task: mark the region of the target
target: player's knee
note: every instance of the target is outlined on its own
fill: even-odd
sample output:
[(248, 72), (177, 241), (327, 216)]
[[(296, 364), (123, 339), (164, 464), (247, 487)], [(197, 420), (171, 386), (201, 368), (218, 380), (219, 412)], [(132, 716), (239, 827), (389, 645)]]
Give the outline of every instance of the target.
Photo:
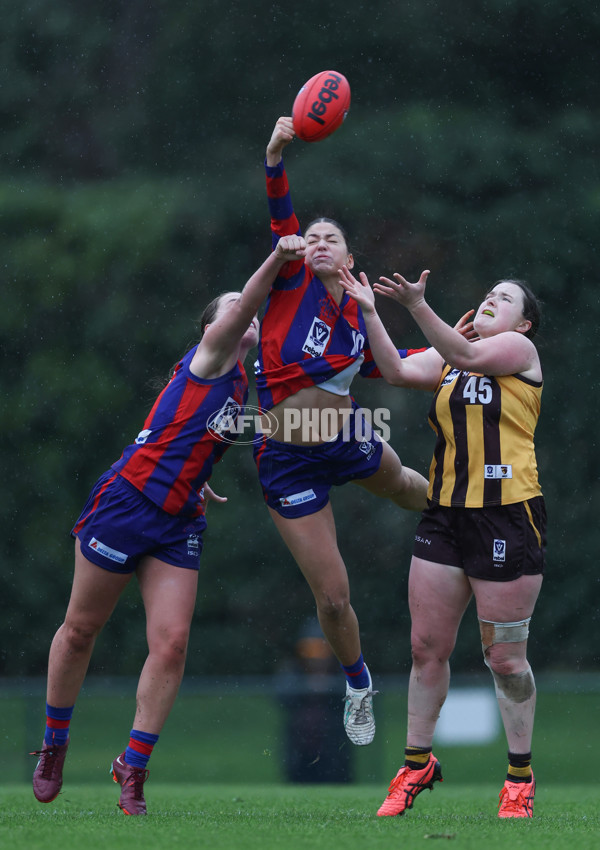
[(497, 696), (501, 699), (507, 699), (518, 703), (529, 699), (535, 692), (535, 684), (534, 677), (525, 655), (526, 642), (528, 637), (530, 618), (514, 622), (496, 622), (479, 619), (484, 659), (493, 676)]
[(484, 660), (486, 665), (494, 675), (503, 676), (509, 676), (524, 671), (527, 661), (524, 646), (522, 651), (516, 652), (514, 645), (507, 643), (498, 643), (488, 648), (484, 652)]
[(439, 634), (432, 634), (430, 630), (423, 634), (414, 630), (411, 634), (411, 651), (413, 664), (420, 667), (424, 666), (433, 662), (441, 665), (445, 665), (449, 659), (454, 647), (454, 641), (450, 639), (444, 639), (444, 636)]
[(332, 621), (337, 621), (343, 618), (349, 610), (350, 606), (349, 595), (341, 591), (336, 593), (330, 593), (322, 597), (318, 603), (319, 617)]
[(480, 633), (485, 664), (489, 667), (494, 676), (510, 676), (522, 672), (527, 664), (526, 657), (526, 648), (529, 629), (530, 617), (524, 620), (511, 622), (498, 622), (479, 619)]
[(67, 620), (63, 626), (63, 635), (64, 639), (68, 645), (70, 651), (74, 653), (87, 652), (95, 640), (101, 629), (101, 625), (96, 625), (92, 623), (73, 621)]
[(162, 667), (169, 670), (176, 671), (183, 669), (186, 659), (188, 641), (175, 637), (170, 640), (162, 641), (158, 646), (154, 644), (153, 651), (154, 656), (159, 655)]
[(173, 624), (149, 634), (148, 639), (151, 652), (161, 654), (166, 661), (170, 660), (176, 663), (186, 656), (190, 630), (190, 626), (179, 624)]

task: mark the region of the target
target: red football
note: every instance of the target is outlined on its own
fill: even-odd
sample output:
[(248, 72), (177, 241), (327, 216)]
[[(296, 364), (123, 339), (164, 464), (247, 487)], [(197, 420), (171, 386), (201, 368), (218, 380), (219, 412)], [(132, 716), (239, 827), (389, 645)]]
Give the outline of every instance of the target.
[(299, 91), (295, 99), (292, 110), (293, 125), (297, 136), (308, 143), (322, 140), (331, 134), (342, 124), (349, 110), (351, 98), (350, 86), (346, 77), (336, 71), (329, 70), (317, 73), (306, 82)]

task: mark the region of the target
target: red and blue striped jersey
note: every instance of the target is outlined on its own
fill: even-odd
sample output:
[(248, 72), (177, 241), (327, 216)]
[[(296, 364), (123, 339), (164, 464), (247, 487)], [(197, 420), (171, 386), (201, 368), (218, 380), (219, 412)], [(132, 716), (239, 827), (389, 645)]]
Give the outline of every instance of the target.
[(111, 467), (168, 514), (194, 517), (204, 514), (202, 488), (211, 475), (213, 467), (236, 438), (236, 420), (243, 412), (248, 396), (248, 381), (243, 365), (239, 361), (227, 374), (215, 379), (205, 380), (192, 375), (189, 366), (197, 347), (196, 345), (178, 363), (169, 382), (159, 395), (135, 441), (124, 449), (121, 458)]
[[(345, 293), (339, 306), (322, 283), (302, 259), (284, 264), (271, 289), (262, 321), (257, 361), (255, 365), (258, 400), (262, 409), (269, 409), (305, 387), (324, 384), (346, 369), (355, 370), (365, 377), (381, 377), (369, 346), (364, 319), (357, 303)], [(270, 211), (273, 249), (281, 236), (301, 233), (299, 223), (293, 209), (287, 176), (282, 161), (275, 167), (266, 166), (267, 197)], [(401, 356), (413, 353), (402, 349)]]

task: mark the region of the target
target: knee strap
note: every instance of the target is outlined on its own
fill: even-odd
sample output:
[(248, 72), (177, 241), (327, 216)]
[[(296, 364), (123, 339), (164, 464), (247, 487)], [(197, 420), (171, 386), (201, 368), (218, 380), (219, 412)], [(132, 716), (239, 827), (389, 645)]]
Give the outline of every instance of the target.
[(479, 619), (481, 639), (484, 656), (486, 655), (488, 649), (495, 644), (500, 643), (520, 642), (528, 639), (529, 625), (531, 617), (523, 620), (514, 622), (501, 623)]

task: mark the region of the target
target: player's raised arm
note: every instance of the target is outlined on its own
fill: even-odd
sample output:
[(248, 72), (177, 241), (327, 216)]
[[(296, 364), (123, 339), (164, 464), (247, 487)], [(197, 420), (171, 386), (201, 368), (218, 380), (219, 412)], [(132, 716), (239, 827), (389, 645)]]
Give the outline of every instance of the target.
[[(488, 375), (527, 374), (530, 369), (537, 375), (539, 360), (534, 344), (524, 335), (521, 325), (527, 326), (526, 320), (513, 329), (508, 323), (505, 327), (494, 325), (494, 333), (482, 338), (470, 341), (468, 336), (444, 322), (425, 300), (425, 290), (429, 271), (423, 271), (417, 283), (411, 283), (398, 273), (393, 274), (393, 280), (384, 276), (374, 286), (374, 291), (399, 302), (407, 308), (429, 342), (442, 356), (446, 362), (459, 369), (482, 372)], [(495, 314), (497, 303), (512, 298), (511, 293), (489, 293), (490, 305), (481, 304), (476, 317), (481, 324), (481, 313), (486, 308), (490, 314)]]
[(278, 165), (282, 158), (283, 149), (295, 138), (295, 133), (291, 116), (282, 116), (277, 121), (266, 150), (266, 164), (270, 167), (274, 167)]
[(347, 266), (342, 266), (339, 282), (348, 294), (360, 305), (367, 329), (371, 349), (378, 368), (385, 380), (392, 385), (409, 387), (434, 391), (438, 381), (442, 363), (441, 358), (435, 350), (431, 349), (414, 354), (407, 358), (402, 358), (384, 326), (376, 310), (374, 292), (365, 273), (361, 272), (358, 279), (352, 275)]
[(256, 344), (259, 325), (257, 313), (278, 273), (285, 263), (303, 257), (306, 250), (306, 244), (303, 237), (296, 235), (290, 235), (281, 238), (272, 252), (250, 278), (245, 285), (241, 293), (231, 292), (222, 297), (226, 300), (225, 309), (219, 309), (214, 321), (202, 328), (203, 336), (190, 368), (198, 377), (211, 377), (230, 368), (240, 355), (240, 345), (244, 342), (246, 335), (252, 331), (252, 338), (247, 340), (246, 350)]

